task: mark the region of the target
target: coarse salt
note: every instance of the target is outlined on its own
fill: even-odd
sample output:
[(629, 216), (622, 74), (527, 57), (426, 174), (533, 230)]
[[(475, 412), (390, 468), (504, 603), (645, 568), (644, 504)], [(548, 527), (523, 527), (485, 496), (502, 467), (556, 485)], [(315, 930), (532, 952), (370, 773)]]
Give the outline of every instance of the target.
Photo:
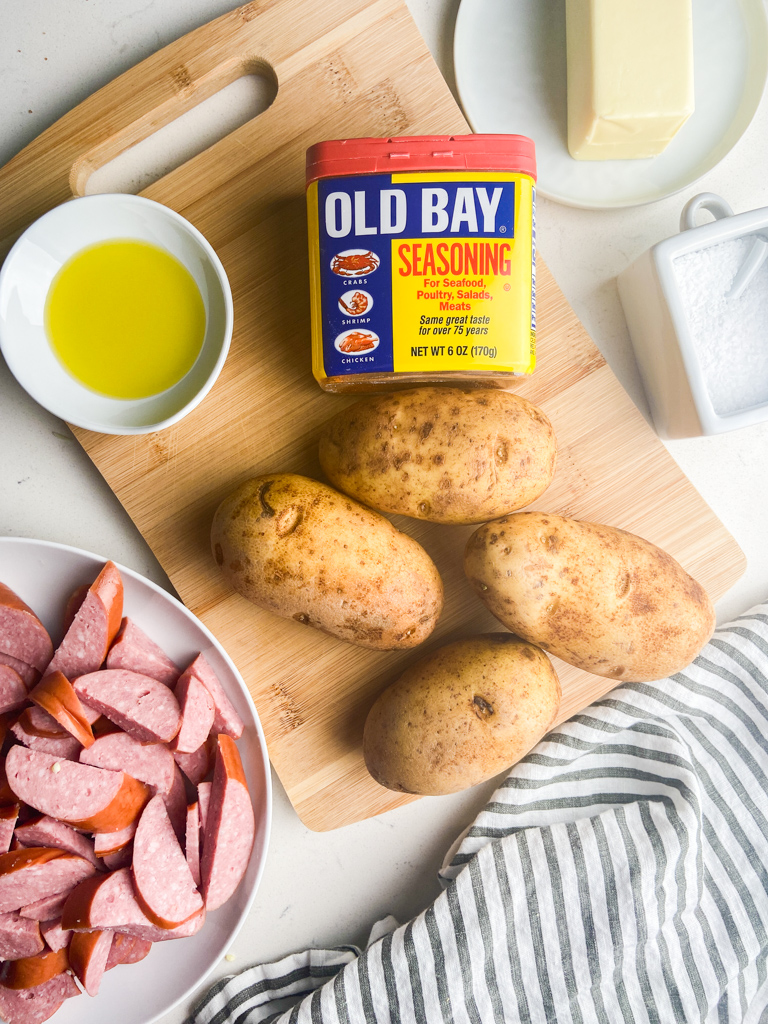
[(734, 299), (726, 298), (738, 271), (748, 256), (754, 243), (754, 236), (744, 236), (703, 248), (676, 258), (673, 265), (678, 287), (694, 348), (714, 410), (721, 417), (768, 403), (768, 261), (764, 262), (740, 296)]

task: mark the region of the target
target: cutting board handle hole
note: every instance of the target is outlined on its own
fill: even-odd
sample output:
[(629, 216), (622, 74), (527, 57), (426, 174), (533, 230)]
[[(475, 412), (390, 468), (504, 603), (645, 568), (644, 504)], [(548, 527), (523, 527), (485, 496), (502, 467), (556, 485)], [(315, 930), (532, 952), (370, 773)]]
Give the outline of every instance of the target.
[(74, 195), (89, 195), (111, 192), (138, 193), (186, 162), (196, 156), (269, 108), (277, 95), (277, 79), (270, 67), (247, 67), (246, 72), (210, 96), (151, 134), (125, 149), (113, 158), (99, 165), (96, 155), (92, 154), (78, 162), (73, 171), (72, 182)]

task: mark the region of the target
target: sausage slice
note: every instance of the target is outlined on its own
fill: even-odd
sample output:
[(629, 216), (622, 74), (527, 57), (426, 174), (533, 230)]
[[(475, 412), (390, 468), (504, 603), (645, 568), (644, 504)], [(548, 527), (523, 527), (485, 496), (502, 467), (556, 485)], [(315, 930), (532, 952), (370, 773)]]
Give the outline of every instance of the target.
[(174, 782), (169, 793), (163, 795), (168, 815), (179, 842), (183, 844), (186, 828), (186, 815), (187, 801), (186, 788), (183, 776), (179, 768), (174, 764)]
[(131, 842), (135, 834), (137, 823), (135, 822), (119, 832), (105, 833), (96, 833), (94, 836), (94, 852), (97, 857), (102, 858), (114, 854), (123, 849)]
[(85, 836), (77, 832), (70, 826), (47, 815), (43, 815), (16, 827), (16, 837), (26, 846), (47, 846), (61, 849), (85, 858), (98, 867), (93, 842)]
[(3, 969), (2, 984), (9, 989), (26, 989), (39, 986), (67, 970), (69, 966), (66, 948), (55, 951), (47, 949), (35, 955), (6, 962)]
[(233, 740), (227, 735), (218, 735), (216, 757), (209, 805), (207, 810), (202, 852), (201, 869), (202, 891), (207, 911), (215, 910), (231, 896), (246, 870), (255, 841), (255, 817), (239, 753)]
[(147, 805), (141, 815), (134, 840), (132, 871), (137, 899), (147, 917), (160, 928), (170, 929), (182, 924), (202, 909), (203, 902), (169, 818), (162, 796), (157, 794)]
[(206, 777), (212, 766), (212, 743), (210, 739), (191, 754), (184, 754), (177, 751), (173, 752), (174, 759), (184, 774), (195, 787)]
[(36, 706), (21, 713), (16, 721), (11, 725), (10, 730), (19, 742), (29, 747), (33, 751), (41, 751), (45, 754), (50, 754), (58, 758), (65, 758), (69, 761), (76, 761), (83, 747), (81, 742), (64, 729), (59, 728), (55, 736), (40, 736), (29, 718), (30, 712), (39, 711), (41, 715), (46, 713)]
[(204, 744), (213, 726), (215, 715), (215, 707), (213, 698), (204, 683), (188, 669), (180, 677), (174, 690), (181, 712), (181, 722), (178, 733), (172, 742), (171, 748), (182, 753), (192, 754)]
[(86, 878), (94, 874), (96, 869), (85, 859), (58, 849), (33, 847), (14, 851), (0, 855), (0, 913), (17, 910), (39, 900), (71, 889)]
[(123, 770), (133, 777), (150, 786), (156, 791), (165, 793), (170, 792), (174, 782), (175, 764), (173, 756), (165, 745), (158, 743), (142, 743), (124, 731), (118, 731), (99, 737), (89, 749), (81, 751), (79, 757), (81, 763), (115, 771)]
[(187, 812), (185, 846), (185, 855), (189, 869), (195, 884), (199, 887), (201, 882), (200, 873), (200, 844), (201, 840), (200, 833), (199, 805), (197, 801), (188, 805)]
[(151, 677), (128, 671), (107, 669), (82, 675), (74, 681), (74, 688), (82, 702), (97, 710), (128, 733), (141, 742), (170, 742), (178, 731), (181, 719), (178, 703), (172, 691), (166, 686)]
[(13, 960), (36, 955), (44, 950), (44, 945), (39, 922), (20, 917), (18, 910), (6, 913), (0, 914), (0, 960)]
[(201, 652), (186, 669), (197, 677), (206, 687), (210, 693), (215, 705), (215, 715), (213, 725), (213, 732), (217, 734), (224, 733), (237, 740), (241, 735), (244, 728), (244, 723), (229, 699), (218, 677)]
[(105, 832), (118, 831), (128, 826), (137, 816), (149, 797), (149, 791), (145, 785), (123, 772), (113, 772), (67, 760), (58, 759), (53, 755), (16, 745), (8, 751), (5, 764), (9, 785), (20, 800), (45, 814), (83, 830)]
[(130, 866), (132, 860), (133, 848), (132, 841), (115, 852), (104, 855), (103, 860), (104, 867), (110, 871), (115, 871)]
[(62, 1006), (66, 999), (81, 994), (79, 988), (71, 975), (63, 972), (43, 984), (30, 989), (14, 990), (0, 984), (0, 1017), (10, 1024), (43, 1024)]
[(74, 679), (83, 674), (96, 671), (104, 662), (110, 645), (118, 631), (122, 617), (123, 599), (123, 584), (119, 571), (113, 562), (108, 561), (88, 590), (65, 635), (49, 664), (47, 672), (60, 671), (67, 679)]
[(19, 913), (21, 917), (35, 921), (46, 922), (60, 918), (64, 904), (72, 888), (50, 896), (44, 897), (20, 908)]
[(0, 652), (18, 661), (32, 666), (42, 674), (53, 656), (53, 647), (49, 636), (39, 617), (8, 587), (0, 582)]
[(62, 917), (62, 927), (87, 931), (107, 928), (152, 942), (185, 937), (195, 934), (203, 925), (205, 917), (204, 908), (177, 928), (171, 929), (160, 928), (147, 918), (137, 900), (129, 868), (122, 868), (107, 875), (103, 875), (86, 880), (71, 893), (65, 905)]
[(40, 677), (41, 673), (33, 666), (0, 651), (0, 663), (8, 666), (14, 669), (20, 676), (23, 680), (27, 688), (31, 688)]
[(51, 950), (56, 951), (67, 947), (73, 933), (69, 931), (61, 928), (60, 917), (40, 924), (40, 931), (47, 945)]
[(97, 996), (113, 939), (113, 932), (109, 930), (73, 933), (68, 949), (69, 964), (89, 996)]
[(114, 932), (113, 941), (109, 953), (105, 969), (109, 970), (121, 964), (131, 964), (143, 960), (148, 954), (152, 945), (151, 941), (119, 932)]
[(22, 677), (17, 670), (5, 664), (0, 664), (0, 714), (21, 708), (27, 700), (27, 687)]
[(12, 841), (19, 812), (19, 804), (4, 806), (0, 806), (0, 853), (8, 852)]
[(181, 671), (159, 646), (130, 618), (126, 617), (122, 621), (120, 630), (107, 655), (106, 665), (107, 669), (123, 669), (152, 677), (170, 687), (174, 686), (180, 675)]
[(58, 724), (75, 738), (85, 747), (91, 746), (95, 740), (89, 719), (70, 681), (59, 671), (54, 671), (47, 674), (29, 693), (29, 699), (49, 714)]
[(212, 787), (212, 782), (208, 781), (204, 781), (197, 786), (198, 792), (199, 811), (201, 832), (205, 832)]

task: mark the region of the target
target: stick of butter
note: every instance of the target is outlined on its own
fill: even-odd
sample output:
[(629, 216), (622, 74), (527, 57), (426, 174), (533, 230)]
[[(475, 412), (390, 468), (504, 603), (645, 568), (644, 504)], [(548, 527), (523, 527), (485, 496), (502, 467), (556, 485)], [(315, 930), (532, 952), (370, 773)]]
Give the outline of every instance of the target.
[(693, 49), (691, 0), (566, 0), (568, 148), (572, 158), (583, 160), (629, 159), (654, 157), (663, 151), (694, 110)]

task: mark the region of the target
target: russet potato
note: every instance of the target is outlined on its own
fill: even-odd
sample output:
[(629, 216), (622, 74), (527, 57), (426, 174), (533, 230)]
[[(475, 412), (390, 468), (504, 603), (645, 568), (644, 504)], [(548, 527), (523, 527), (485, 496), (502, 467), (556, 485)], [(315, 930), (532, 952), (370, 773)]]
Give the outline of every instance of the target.
[(435, 795), (453, 793), (493, 777), (525, 755), (554, 723), (562, 694), (556, 672), (544, 651), (507, 633), (483, 635), (451, 643), (422, 658), (379, 695), (368, 714), (364, 729), (363, 750), (368, 771), (382, 786), (401, 792)]
[(361, 646), (384, 650), (410, 648), (420, 643), (432, 632), (443, 606), (442, 578), (427, 553), (414, 539), (396, 529), (388, 520), (316, 480), (294, 474), (270, 474), (248, 480), (222, 501), (212, 522), (211, 541), (214, 560), (235, 590), (256, 605)]
[(535, 405), (511, 393), (494, 389), (465, 390), (445, 387), (424, 387), (363, 399), (335, 416), (321, 433), (319, 452), (322, 469), (333, 486), (377, 510), (439, 523), (456, 524), (479, 523), (523, 507), (538, 498), (552, 480), (556, 458), (556, 440), (550, 421)]
[(580, 669), (622, 681), (648, 681), (663, 678), (688, 666), (708, 640), (715, 625), (714, 608), (705, 590), (667, 553), (646, 540), (616, 528), (540, 512), (520, 512), (483, 525), (469, 539), (465, 548), (464, 570), (474, 590), (500, 622), (520, 636)]

